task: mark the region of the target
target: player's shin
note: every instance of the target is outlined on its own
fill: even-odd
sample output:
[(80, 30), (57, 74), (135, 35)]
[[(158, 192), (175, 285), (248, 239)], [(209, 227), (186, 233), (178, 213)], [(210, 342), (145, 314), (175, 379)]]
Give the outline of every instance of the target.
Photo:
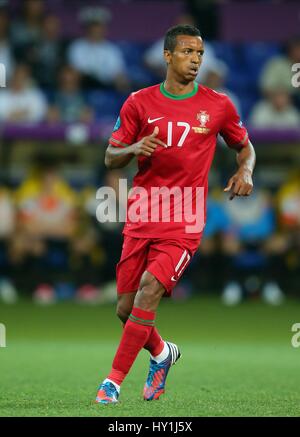
[[(155, 325), (152, 329), (148, 339), (143, 348), (150, 352), (151, 356), (154, 357), (160, 355), (163, 350), (165, 346), (165, 342), (164, 341), (160, 335)], [(126, 322), (123, 325), (123, 329), (125, 328)]]
[(146, 311), (139, 308), (133, 307), (132, 311), (125, 325), (120, 343), (118, 349), (114, 358), (111, 371), (107, 378), (120, 386), (128, 373), (138, 354), (148, 341), (154, 325), (155, 319), (155, 313), (150, 311)]

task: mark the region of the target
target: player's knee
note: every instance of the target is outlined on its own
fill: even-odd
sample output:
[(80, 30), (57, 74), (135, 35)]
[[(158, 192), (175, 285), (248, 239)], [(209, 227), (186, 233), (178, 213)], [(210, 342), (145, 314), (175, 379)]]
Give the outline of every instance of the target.
[(146, 271), (143, 275), (141, 280), (138, 294), (140, 299), (142, 298), (145, 303), (150, 303), (155, 301), (160, 298), (163, 292), (164, 291), (162, 286), (159, 282), (151, 273), (147, 272)]
[(125, 324), (129, 316), (131, 311), (131, 306), (130, 308), (122, 303), (118, 303), (117, 307), (116, 312), (117, 317)]

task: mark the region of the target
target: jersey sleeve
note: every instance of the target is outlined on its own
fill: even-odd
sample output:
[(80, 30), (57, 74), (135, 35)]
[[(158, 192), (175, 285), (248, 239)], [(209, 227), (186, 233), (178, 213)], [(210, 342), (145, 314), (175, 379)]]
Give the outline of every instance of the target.
[(126, 147), (136, 142), (139, 130), (140, 122), (138, 111), (135, 104), (132, 94), (125, 102), (122, 107), (119, 115), (110, 138), (109, 140), (109, 144), (116, 147)]
[(243, 125), (239, 115), (234, 105), (230, 99), (226, 95), (224, 113), (224, 117), (222, 125), (220, 131), (221, 136), (223, 137), (228, 147), (230, 147), (238, 150), (247, 145), (249, 139), (247, 129)]

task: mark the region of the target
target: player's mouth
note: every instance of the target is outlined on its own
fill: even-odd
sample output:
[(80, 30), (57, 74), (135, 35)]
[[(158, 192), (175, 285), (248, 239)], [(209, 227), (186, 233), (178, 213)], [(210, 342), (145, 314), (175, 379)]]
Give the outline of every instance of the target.
[(199, 68), (194, 66), (190, 68), (189, 71), (192, 75), (197, 76), (199, 69)]

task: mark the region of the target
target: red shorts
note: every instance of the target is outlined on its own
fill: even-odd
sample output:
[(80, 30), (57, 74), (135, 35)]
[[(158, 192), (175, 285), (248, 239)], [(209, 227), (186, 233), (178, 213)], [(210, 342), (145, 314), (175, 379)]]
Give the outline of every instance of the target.
[(132, 292), (138, 290), (142, 274), (147, 271), (153, 275), (164, 287), (166, 291), (165, 295), (170, 295), (174, 287), (188, 265), (199, 245), (199, 240), (189, 239), (183, 239), (179, 240), (156, 238), (151, 239), (145, 238), (135, 238), (124, 234), (124, 240), (121, 257), (116, 269), (117, 285), (118, 294)]

